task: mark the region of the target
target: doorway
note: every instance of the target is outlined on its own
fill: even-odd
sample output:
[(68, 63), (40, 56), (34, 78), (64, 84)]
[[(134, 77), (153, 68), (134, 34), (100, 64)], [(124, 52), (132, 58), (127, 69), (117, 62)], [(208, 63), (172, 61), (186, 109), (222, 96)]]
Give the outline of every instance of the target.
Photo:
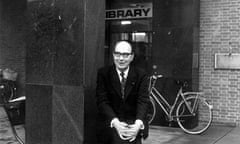
[[(146, 70), (148, 74), (157, 73), (163, 75), (157, 84), (157, 86), (161, 92), (171, 104), (174, 100), (179, 87), (178, 83), (187, 83), (185, 90), (192, 90), (193, 87), (199, 87), (193, 84), (194, 81), (196, 85), (198, 77), (197, 75), (198, 71), (198, 66), (192, 61), (196, 61), (197, 57), (192, 57), (198, 55), (198, 23), (197, 25), (198, 19), (199, 3), (193, 0), (182, 0), (184, 1), (174, 0), (170, 1), (166, 0), (143, 0), (139, 1), (135, 0), (106, 0), (105, 41), (104, 55), (105, 65), (108, 65), (112, 63), (112, 48), (115, 42), (121, 40), (127, 40), (133, 43), (133, 47), (136, 52), (134, 63), (137, 66)], [(157, 109), (158, 115), (153, 122), (154, 125), (168, 125), (168, 124), (164, 117), (160, 107)], [(150, 9), (148, 15), (140, 14), (141, 9), (146, 12), (148, 7)], [(139, 13), (133, 13), (138, 11)]]

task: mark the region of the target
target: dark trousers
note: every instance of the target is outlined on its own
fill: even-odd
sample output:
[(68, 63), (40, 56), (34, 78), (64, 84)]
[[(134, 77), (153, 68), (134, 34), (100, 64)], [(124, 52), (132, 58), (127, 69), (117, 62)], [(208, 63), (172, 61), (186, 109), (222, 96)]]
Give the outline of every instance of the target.
[(107, 129), (109, 130), (107, 134), (106, 131), (102, 131), (102, 135), (97, 135), (101, 137), (98, 137), (98, 144), (142, 144), (142, 139), (139, 135), (134, 141), (130, 142), (127, 140), (122, 140), (119, 136), (115, 128), (111, 128)]
[[(128, 141), (130, 140), (122, 140), (118, 134), (117, 130), (114, 128), (110, 128), (109, 124), (108, 123), (100, 122), (100, 124), (98, 124), (97, 130), (97, 134), (98, 144), (142, 144), (142, 136), (139, 134), (135, 140), (131, 142)], [(127, 123), (132, 124), (133, 124), (133, 121), (128, 120)]]
[(142, 144), (142, 141), (140, 136), (137, 137), (134, 141), (130, 142), (128, 141), (130, 140), (122, 140), (119, 136), (115, 128), (112, 128), (112, 136), (111, 143), (109, 144)]

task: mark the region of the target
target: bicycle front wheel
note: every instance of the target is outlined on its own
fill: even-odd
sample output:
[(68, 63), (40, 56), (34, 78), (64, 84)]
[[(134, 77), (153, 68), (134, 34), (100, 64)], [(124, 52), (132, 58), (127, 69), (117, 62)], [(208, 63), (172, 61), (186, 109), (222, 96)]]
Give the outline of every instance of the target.
[(156, 112), (156, 108), (154, 99), (151, 97), (150, 98), (150, 104), (148, 110), (147, 116), (148, 124), (152, 124), (151, 123), (153, 120), (155, 116)]
[[(196, 96), (190, 96), (186, 98), (186, 102), (184, 101), (181, 102), (178, 107), (176, 111), (177, 120), (178, 124), (183, 131), (189, 134), (200, 134), (207, 130), (209, 127), (212, 121), (212, 107), (204, 98), (200, 97), (196, 98)], [(189, 105), (191, 110), (189, 111), (188, 107), (187, 109), (187, 104)], [(184, 112), (183, 114), (183, 110), (184, 108)], [(192, 110), (192, 114), (191, 112)]]

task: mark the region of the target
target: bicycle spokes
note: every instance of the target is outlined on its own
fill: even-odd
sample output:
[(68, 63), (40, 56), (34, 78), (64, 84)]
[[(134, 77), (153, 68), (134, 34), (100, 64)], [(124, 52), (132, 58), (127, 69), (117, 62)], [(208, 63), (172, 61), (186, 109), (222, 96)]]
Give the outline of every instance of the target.
[[(195, 109), (193, 113), (190, 113), (188, 109), (186, 112), (186, 104), (185, 102), (181, 102), (178, 107), (176, 113), (177, 117), (177, 121), (180, 127), (186, 132), (190, 134), (199, 134), (203, 132), (209, 127), (212, 120), (212, 110), (210, 105), (205, 100), (205, 99), (198, 97), (197, 100), (195, 96), (191, 96), (186, 99), (187, 103), (189, 104), (191, 108)], [(198, 105), (196, 105), (194, 107), (194, 103)], [(182, 110), (185, 109), (185, 110), (183, 113)], [(194, 102), (198, 101), (197, 102), (197, 103)]]

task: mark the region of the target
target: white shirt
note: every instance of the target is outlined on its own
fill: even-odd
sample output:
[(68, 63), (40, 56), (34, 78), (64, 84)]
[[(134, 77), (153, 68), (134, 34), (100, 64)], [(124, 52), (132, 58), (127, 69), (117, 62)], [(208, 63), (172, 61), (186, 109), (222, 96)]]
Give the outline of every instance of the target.
[[(127, 79), (129, 70), (129, 66), (123, 73), (124, 73), (124, 78)], [(122, 71), (120, 71), (120, 70), (116, 68), (116, 72), (117, 71), (120, 82), (121, 82), (122, 78), (122, 76), (120, 75)]]

